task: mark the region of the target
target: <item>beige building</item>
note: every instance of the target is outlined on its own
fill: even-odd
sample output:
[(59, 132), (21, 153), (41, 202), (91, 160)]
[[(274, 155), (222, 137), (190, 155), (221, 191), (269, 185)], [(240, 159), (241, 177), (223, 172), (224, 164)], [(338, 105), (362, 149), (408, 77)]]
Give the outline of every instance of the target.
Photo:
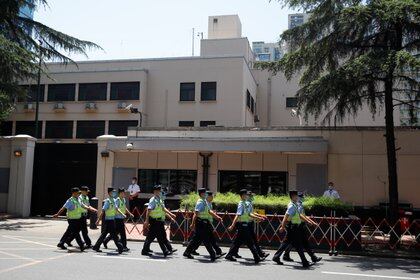
[[(297, 79), (288, 82), (282, 74), (275, 75), (253, 68), (254, 57), (247, 38), (242, 37), (240, 19), (236, 16), (214, 16), (209, 18), (209, 38), (202, 40), (200, 57), (189, 57), (78, 62), (78, 66), (50, 63), (47, 70), (50, 75), (41, 78), (42, 90), (39, 111), (40, 128), (35, 151), (33, 138), (13, 135), (35, 135), (34, 97), (36, 88), (33, 81), (23, 82), (23, 86), (29, 86), (27, 99), (17, 102), (16, 111), (1, 126), (2, 135), (12, 135), (0, 141), (0, 210), (23, 214), (50, 214), (60, 207), (71, 186), (90, 185), (101, 199), (107, 186), (126, 187), (132, 176), (138, 176), (146, 198), (153, 184), (162, 183), (175, 198), (201, 185), (216, 191), (235, 191), (244, 185), (260, 193), (282, 193), (295, 186), (314, 194), (320, 194), (329, 180), (335, 181), (344, 200), (359, 206), (371, 206), (386, 201), (386, 155), (382, 136), (383, 116), (380, 111), (374, 120), (367, 110), (360, 112), (356, 118), (351, 117), (336, 130), (331, 130), (312, 118), (306, 121), (294, 112), (296, 104)], [(412, 195), (420, 176), (412, 169), (420, 160), (420, 152), (416, 144), (420, 138), (420, 131), (401, 128), (396, 135), (402, 148), (399, 152), (399, 161), (401, 202), (409, 202), (420, 208), (420, 196)], [(25, 159), (25, 181), (16, 183), (13, 178), (18, 169), (12, 162)], [(18, 186), (26, 191), (25, 210), (10, 208), (20, 197), (14, 190)], [(25, 139), (30, 150), (15, 158), (14, 142), (20, 142)], [(141, 129), (137, 129), (140, 114), (133, 114), (125, 108), (130, 104), (142, 113)], [(51, 195), (50, 205), (39, 204), (45, 194)], [(399, 120), (399, 111), (395, 111), (395, 119)]]

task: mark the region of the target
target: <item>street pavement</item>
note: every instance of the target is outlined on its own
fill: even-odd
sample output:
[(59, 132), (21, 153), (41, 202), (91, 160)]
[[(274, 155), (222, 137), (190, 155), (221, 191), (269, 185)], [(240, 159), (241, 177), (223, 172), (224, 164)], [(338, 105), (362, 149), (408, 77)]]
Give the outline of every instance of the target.
[[(89, 250), (81, 254), (75, 247), (68, 250), (59, 250), (56, 245), (67, 224), (65, 220), (33, 219), (12, 219), (4, 221), (0, 221), (0, 280), (12, 279), (16, 280), (25, 279), (37, 280), (54, 279), (80, 279), (84, 280), (99, 279), (121, 279), (125, 280), (136, 279), (158, 280), (166, 279), (170, 280), (187, 279), (202, 280), (213, 279), (297, 279), (302, 280), (309, 279), (342, 280), (385, 279), (420, 280), (420, 261), (412, 260), (349, 256), (340, 256), (332, 257), (321, 254), (323, 261), (307, 270), (301, 269), (300, 264), (296, 262), (280, 266), (275, 264), (270, 260), (275, 251), (270, 251), (269, 260), (257, 265), (252, 262), (251, 255), (248, 249), (241, 249), (240, 254), (245, 258), (233, 263), (221, 259), (212, 264), (207, 257), (205, 249), (201, 247), (199, 251), (201, 255), (192, 260), (182, 258), (183, 245), (173, 245), (178, 251), (175, 255), (165, 259), (160, 253), (150, 258), (140, 255), (143, 242), (129, 242), (130, 252), (119, 255), (115, 252), (114, 245), (110, 244), (109, 249), (100, 254)], [(90, 230), (90, 236), (94, 242), (98, 236), (100, 230)], [(160, 251), (158, 246), (155, 242), (151, 248), (156, 252)], [(292, 252), (292, 257), (297, 260), (297, 255)], [(227, 251), (227, 247), (222, 250)]]

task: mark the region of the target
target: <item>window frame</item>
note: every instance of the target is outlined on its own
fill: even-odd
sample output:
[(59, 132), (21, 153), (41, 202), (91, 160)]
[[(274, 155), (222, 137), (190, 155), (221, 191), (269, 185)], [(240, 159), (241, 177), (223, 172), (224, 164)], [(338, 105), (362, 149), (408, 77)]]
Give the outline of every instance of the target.
[[(110, 100), (113, 101), (121, 101), (140, 100), (141, 92), (140, 94), (141, 88), (141, 82), (139, 81), (130, 81), (126, 82), (111, 82), (110, 85)], [(127, 98), (120, 97), (118, 92), (113, 92), (117, 89), (113, 88), (118, 85), (122, 85), (124, 84), (128, 85), (129, 84), (136, 84), (136, 91), (135, 95), (137, 96), (130, 96)]]
[[(47, 101), (50, 102), (61, 102), (72, 101), (76, 101), (76, 84), (74, 83), (64, 83), (60, 84), (48, 84), (48, 88)], [(54, 98), (52, 98), (52, 91), (51, 89), (55, 87), (59, 87), (60, 86), (71, 86), (72, 88), (72, 93), (67, 93), (65, 94), (69, 94), (70, 98), (62, 99), (57, 98), (57, 93), (54, 93)]]
[(216, 126), (214, 125), (216, 125), (216, 121), (200, 121), (200, 127)]
[[(297, 97), (286, 97), (286, 108), (297, 108)], [(291, 104), (294, 105), (292, 104), (296, 104), (295, 106), (291, 106)], [(291, 101), (292, 100), (294, 101)]]
[[(212, 81), (208, 82), (201, 82), (201, 89), (200, 96), (200, 100), (205, 102), (208, 101), (217, 101), (217, 82), (215, 81)], [(204, 98), (202, 97), (206, 94), (207, 95), (209, 94), (208, 91), (213, 89), (208, 87), (210, 85), (214, 85), (214, 97), (213, 96), (210, 98)]]
[[(178, 123), (178, 127), (194, 127), (195, 125), (195, 121), (179, 121)], [(185, 125), (181, 125), (181, 123), (183, 124)], [(187, 125), (188, 124), (190, 125)]]
[[(100, 82), (96, 83), (79, 83), (78, 86), (78, 101), (87, 101), (85, 102), (94, 101), (106, 101), (107, 99), (107, 90), (108, 84), (105, 82)], [(101, 86), (105, 86), (103, 94), (102, 91), (100, 94), (102, 95), (98, 98), (91, 98), (93, 97), (88, 98), (90, 93), (91, 92), (84, 93), (84, 98), (81, 98), (83, 91), (81, 89), (86, 86), (94, 86), (92, 85)]]
[[(103, 120), (77, 120), (76, 123), (76, 134), (75, 138), (78, 139), (96, 139), (97, 137), (105, 134), (105, 121)], [(82, 126), (79, 125), (81, 124), (88, 124), (86, 123), (94, 124), (92, 123), (102, 124), (104, 125), (100, 128), (102, 129), (103, 127), (103, 132), (98, 134), (97, 136), (87, 137), (84, 136), (86, 135), (79, 135), (81, 131), (79, 131), (79, 127), (81, 130)], [(85, 128), (87, 127), (82, 127)], [(86, 133), (85, 131), (84, 133)]]
[[(45, 139), (73, 139), (73, 134), (74, 122), (65, 120), (66, 121), (58, 121), (52, 120), (54, 121), (46, 121), (45, 124)], [(70, 132), (69, 136), (49, 137), (49, 129), (56, 130), (57, 125), (50, 127), (47, 125), (55, 124), (65, 124), (63, 123), (71, 124), (70, 128)]]
[[(194, 102), (195, 100), (195, 93), (196, 89), (195, 86), (195, 82), (181, 82), (180, 85), (180, 90), (179, 101), (182, 102)], [(186, 89), (183, 89), (183, 86), (187, 86), (187, 85), (191, 86), (192, 84), (193, 88), (194, 89), (189, 89), (189, 92), (187, 88), (187, 92), (183, 92), (183, 90), (186, 90)], [(186, 94), (188, 94), (187, 97), (191, 97), (189, 96), (191, 92), (192, 90), (192, 98), (183, 98), (183, 93)]]

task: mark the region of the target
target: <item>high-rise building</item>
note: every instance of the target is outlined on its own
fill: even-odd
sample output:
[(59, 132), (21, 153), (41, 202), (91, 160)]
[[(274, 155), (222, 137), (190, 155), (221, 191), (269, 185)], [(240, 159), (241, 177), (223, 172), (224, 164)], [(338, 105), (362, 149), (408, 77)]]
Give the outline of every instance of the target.
[(289, 14), (288, 17), (288, 28), (291, 29), (293, 28), (301, 25), (307, 21), (309, 17), (309, 14), (305, 13), (296, 13), (294, 14)]
[(279, 60), (282, 56), (283, 55), (283, 51), (278, 43), (266, 43), (263, 41), (252, 42), (252, 49), (255, 55), (256, 62), (257, 61), (275, 61)]
[[(35, 6), (33, 0), (27, 0), (28, 4), (24, 6), (21, 7), (19, 12), (19, 16), (31, 19), (33, 19), (34, 15)], [(27, 25), (23, 24), (23, 27), (28, 34), (31, 34), (32, 32), (32, 27)]]

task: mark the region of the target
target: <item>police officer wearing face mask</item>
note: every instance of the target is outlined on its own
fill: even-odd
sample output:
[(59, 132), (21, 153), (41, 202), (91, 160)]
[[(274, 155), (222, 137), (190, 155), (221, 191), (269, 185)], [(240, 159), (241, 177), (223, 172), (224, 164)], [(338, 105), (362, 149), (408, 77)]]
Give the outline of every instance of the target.
[(121, 212), (116, 206), (115, 200), (117, 196), (117, 191), (113, 188), (108, 188), (108, 198), (104, 200), (104, 205), (103, 203), (102, 211), (97, 220), (96, 224), (99, 225), (103, 215), (105, 215), (105, 221), (104, 219), (105, 224), (103, 225), (104, 229), (101, 233), (100, 237), (92, 248), (94, 250), (97, 252), (103, 252), (100, 250), (100, 246), (103, 242), (109, 233), (114, 242), (118, 249), (118, 253), (121, 254), (123, 251), (123, 245), (119, 242), (116, 231), (115, 218), (116, 213), (118, 213), (125, 217), (125, 213), (121, 213)]

